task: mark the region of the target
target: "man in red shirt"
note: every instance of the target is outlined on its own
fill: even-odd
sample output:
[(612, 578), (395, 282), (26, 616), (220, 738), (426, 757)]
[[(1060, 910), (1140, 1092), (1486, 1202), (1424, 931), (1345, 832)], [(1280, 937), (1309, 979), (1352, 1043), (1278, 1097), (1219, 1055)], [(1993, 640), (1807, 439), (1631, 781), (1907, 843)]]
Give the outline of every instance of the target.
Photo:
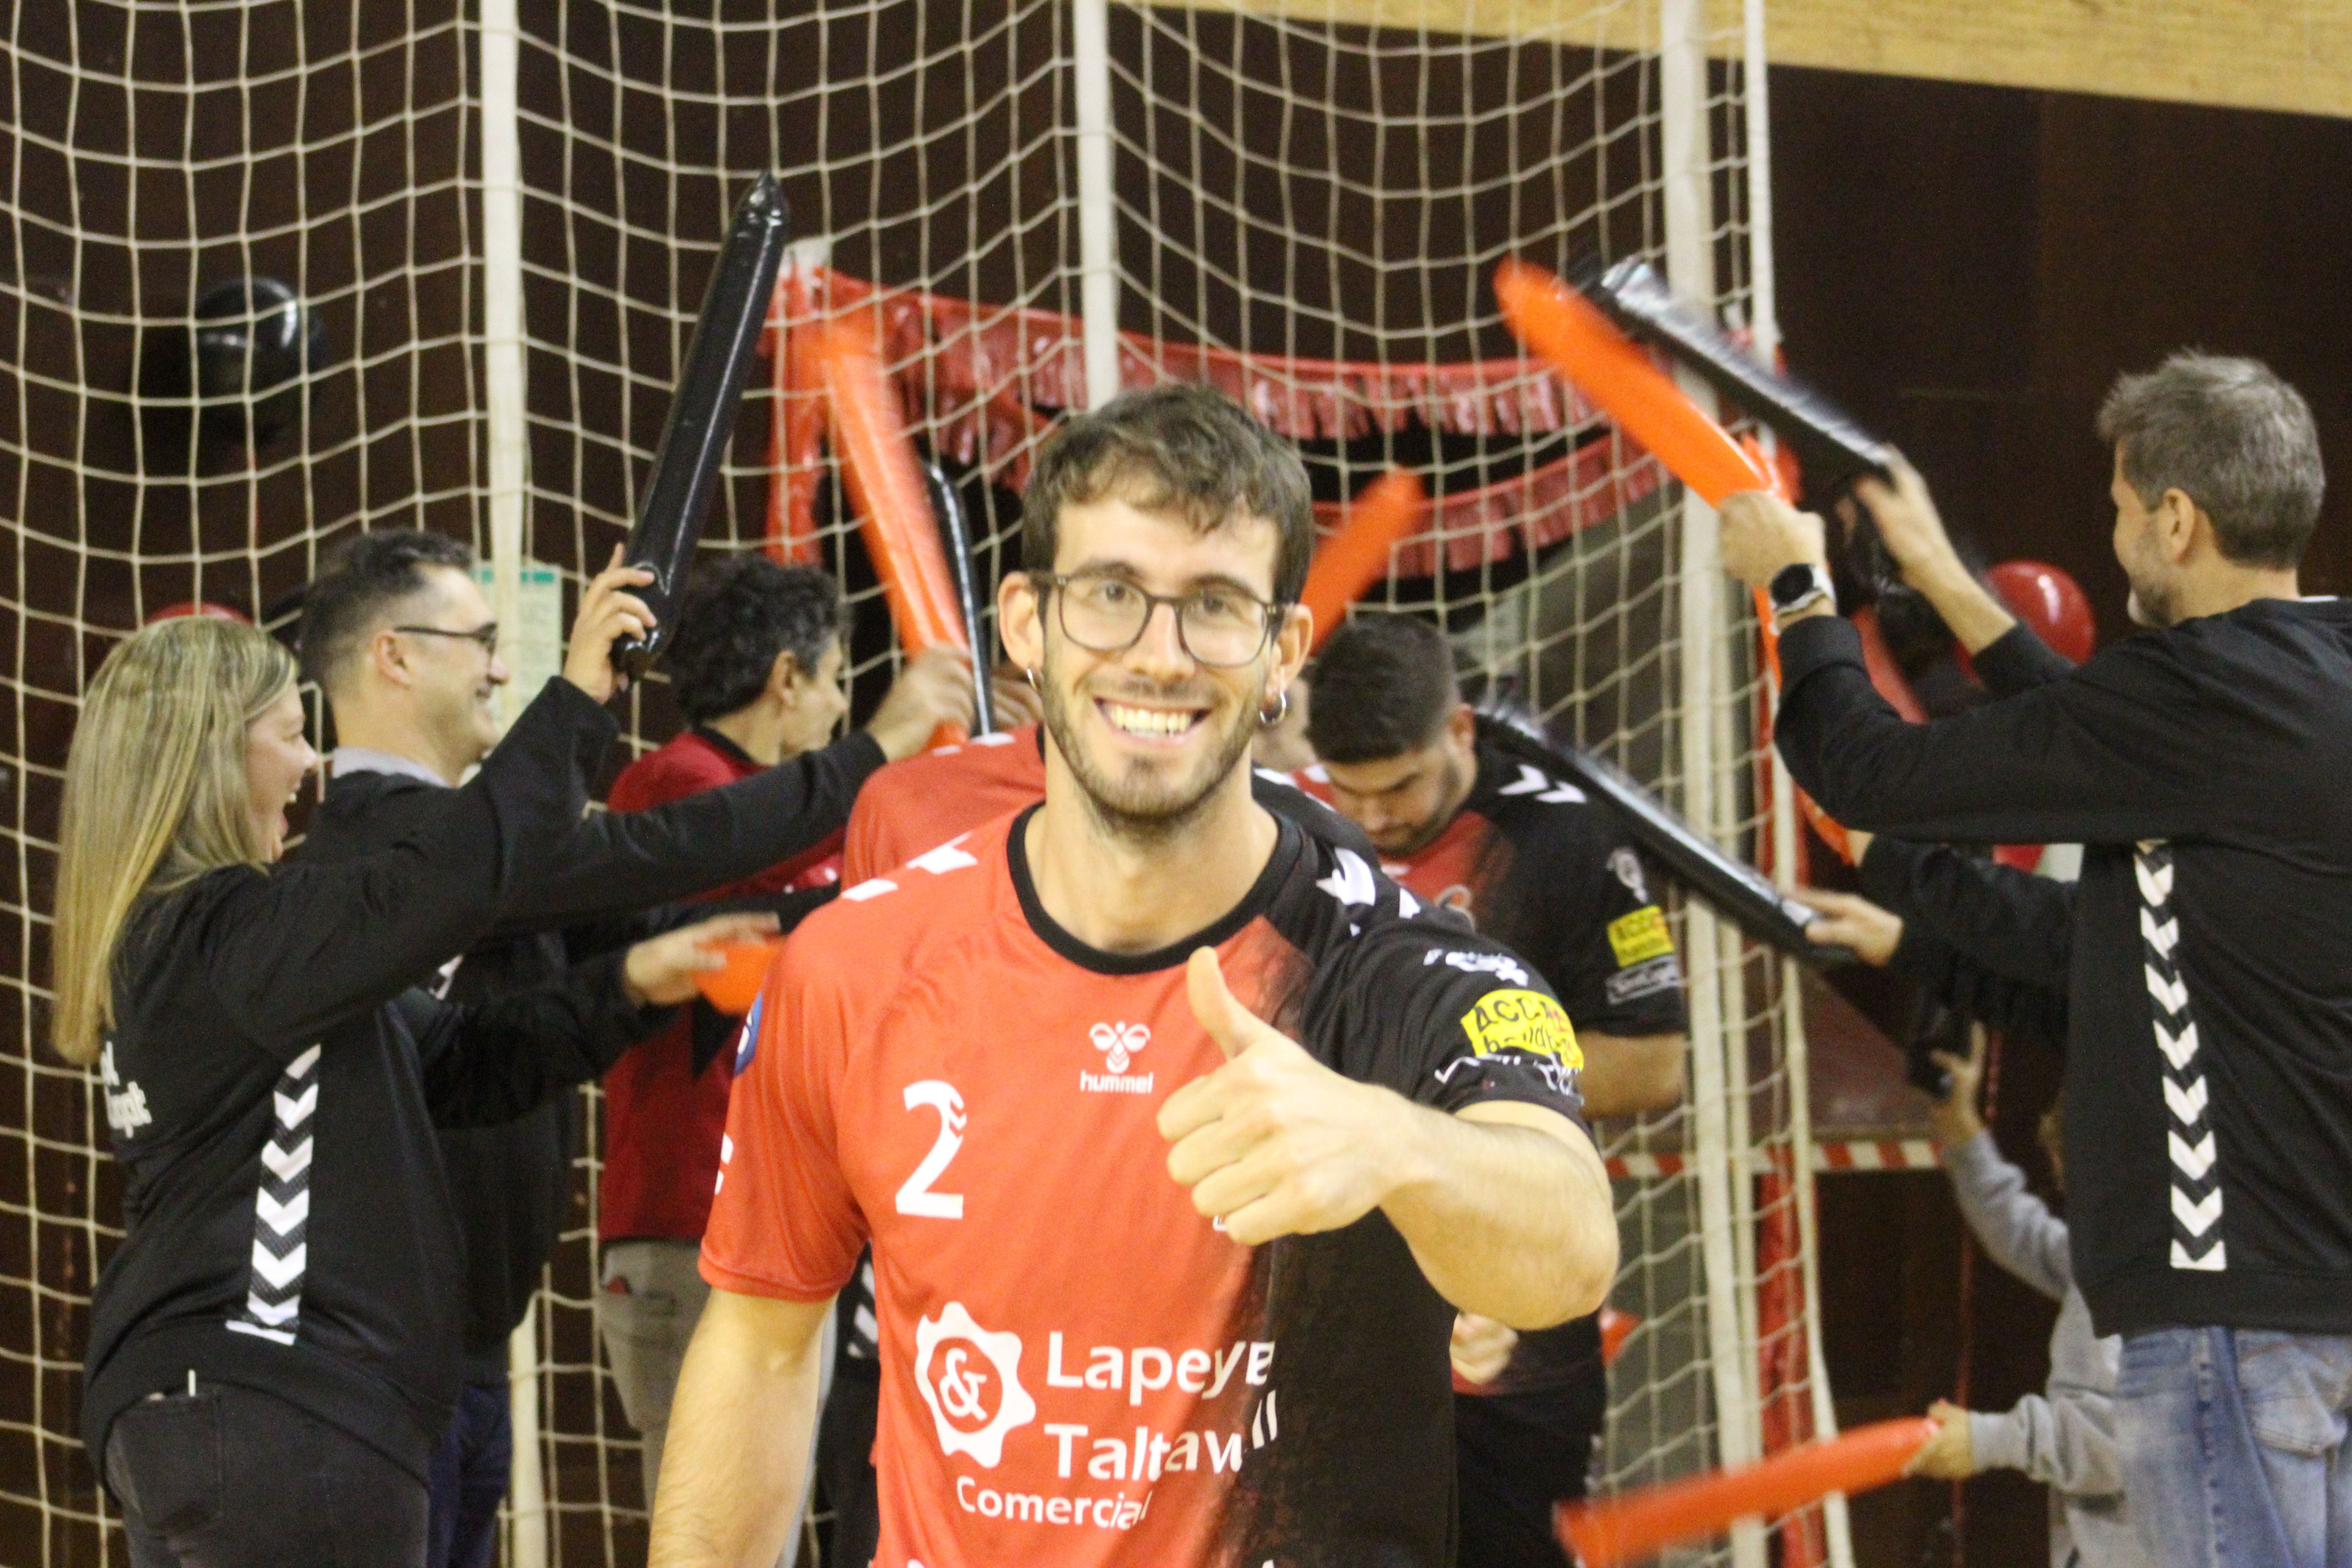
[[(732, 1073), (731, 1042), (740, 1027), (698, 1003), (667, 1031), (625, 1055), (606, 1078), (606, 1148), (597, 1210), (604, 1258), (596, 1313), (626, 1415), (643, 1436), (643, 1470), (647, 1501), (653, 1498), (678, 1366), (709, 1291), (695, 1268), (719, 1163)], [(665, 664), (689, 728), (624, 770), (608, 796), (614, 811), (639, 811), (731, 783), (829, 742), (848, 705), (840, 685), (842, 619), (838, 588), (828, 574), (743, 553), (698, 572)], [(886, 700), (868, 731), (886, 754), (902, 757), (924, 742), (952, 688), (965, 679), (957, 658), (914, 661)], [(705, 896), (730, 899), (829, 889), (838, 882), (842, 836), (837, 832), (789, 860)]]
[(1297, 605), (1312, 541), (1307, 484), (1297, 457), (1213, 391), (1176, 385), (1129, 395), (1064, 425), (1039, 455), (1024, 510), (1023, 571), (999, 588), (999, 626), (1012, 658), (1037, 673), (1048, 738), (1045, 799), (856, 887), (802, 926), (771, 973), (734, 1101), (703, 1265), (714, 1291), (682, 1373), (651, 1553), (659, 1568), (762, 1561), (790, 1523), (815, 1401), (820, 1324), (871, 1237), (884, 1369), (878, 1458), (881, 1564), (1447, 1563), (1454, 1554), (1448, 1339), (1456, 1308), (1536, 1328), (1591, 1310), (1613, 1275), (1617, 1247), (1605, 1173), (1577, 1114), (1575, 1041), (1564, 1013), (1509, 954), (1251, 798), (1248, 743), (1306, 656), (1312, 617)]
[[(958, 836), (1044, 798), (1046, 788), (1044, 727), (1034, 720), (1011, 732), (979, 736), (890, 764), (871, 775), (861, 788), (848, 822), (842, 875), (850, 886), (876, 879)], [(871, 1558), (878, 1529), (877, 1487), (870, 1457), (877, 1430), (880, 1367), (870, 1258), (841, 1292), (836, 1304), (837, 1352), (819, 1438), (819, 1465), (834, 1516), (833, 1549), (841, 1563), (864, 1563)], [(1252, 776), (1252, 795), (1266, 810), (1295, 820), (1313, 837), (1353, 850), (1369, 861), (1376, 853), (1370, 842), (1334, 810), (1274, 772), (1260, 767)], [(1034, 714), (1037, 697), (1027, 686), (998, 681), (997, 714)], [(1261, 727), (1253, 753), (1275, 730)]]

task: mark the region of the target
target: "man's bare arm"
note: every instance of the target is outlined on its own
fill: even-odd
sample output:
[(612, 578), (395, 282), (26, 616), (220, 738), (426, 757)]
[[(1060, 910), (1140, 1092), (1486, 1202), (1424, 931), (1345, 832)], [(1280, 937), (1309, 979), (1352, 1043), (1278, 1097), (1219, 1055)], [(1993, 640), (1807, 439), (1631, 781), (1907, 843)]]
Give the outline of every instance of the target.
[(802, 1303), (713, 1289), (688, 1351), (674, 1399), (652, 1523), (649, 1568), (772, 1568), (797, 1513), (816, 1427), (823, 1321), (833, 1310), (832, 1301)]
[(1605, 1172), (1588, 1136), (1566, 1117), (1531, 1103), (1485, 1101), (1454, 1116), (1417, 1105), (1390, 1089), (1345, 1079), (1239, 1005), (1225, 987), (1213, 949), (1194, 953), (1188, 980), (1192, 1010), (1227, 1055), (1225, 1066), (1171, 1094), (1158, 1117), (1172, 1177), (1191, 1191), (1196, 1211), (1223, 1219), (1228, 1236), (1251, 1246), (1282, 1236), (1339, 1229), (1379, 1206), (1405, 1238), (1431, 1283), (1455, 1307), (1518, 1329), (1551, 1326), (1596, 1309), (1616, 1271), (1616, 1228)]
[(1407, 1104), (1423, 1135), (1401, 1140), (1391, 1156), (1392, 1189), (1380, 1206), (1408, 1244), (1432, 1287), (1458, 1309), (1522, 1330), (1540, 1329), (1588, 1314), (1602, 1305), (1619, 1264), (1617, 1228), (1606, 1171), (1589, 1136), (1564, 1116), (1533, 1104), (1498, 1100), (1474, 1104), (1452, 1118)]
[(1685, 1093), (1685, 1037), (1678, 1033), (1626, 1037), (1580, 1030), (1577, 1040), (1585, 1058), (1579, 1079), (1587, 1117), (1619, 1117), (1666, 1110), (1680, 1104)]

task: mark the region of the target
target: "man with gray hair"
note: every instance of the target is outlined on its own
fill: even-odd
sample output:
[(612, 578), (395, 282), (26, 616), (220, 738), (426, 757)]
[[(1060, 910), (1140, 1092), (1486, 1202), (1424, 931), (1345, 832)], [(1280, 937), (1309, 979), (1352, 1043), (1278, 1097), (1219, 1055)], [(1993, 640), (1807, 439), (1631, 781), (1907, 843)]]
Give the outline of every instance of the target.
[[(2256, 1563), (2316, 1568), (2352, 1557), (2352, 604), (2300, 595), (2296, 565), (2316, 523), (2325, 482), (2315, 431), (2303, 397), (2257, 362), (2180, 353), (2151, 374), (2119, 378), (2096, 425), (2114, 454), (2115, 552), (2131, 582), (2132, 617), (2146, 628), (2068, 673), (1954, 719), (1907, 725), (1872, 689), (1856, 637), (1828, 600), (1822, 523), (1760, 493), (1730, 498), (1721, 518), (1726, 568), (1772, 594), (1786, 688), (1776, 738), (1795, 780), (1843, 822), (1919, 839), (2083, 842), (2085, 850), (2073, 934), (2064, 1113), (2073, 1272), (2100, 1333), (2125, 1336), (2116, 1404), (2126, 1512), (2155, 1561), (2181, 1568)], [(1927, 505), (1914, 475), (1896, 492), (1864, 491), (1874, 510)]]

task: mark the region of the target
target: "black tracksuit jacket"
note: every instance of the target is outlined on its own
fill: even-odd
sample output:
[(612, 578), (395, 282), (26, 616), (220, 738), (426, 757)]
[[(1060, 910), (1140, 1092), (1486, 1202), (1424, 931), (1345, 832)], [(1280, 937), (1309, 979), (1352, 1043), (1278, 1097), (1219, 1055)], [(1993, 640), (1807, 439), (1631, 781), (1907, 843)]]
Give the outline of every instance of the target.
[(441, 793), (408, 835), (379, 853), (340, 863), (220, 868), (139, 909), (113, 967), (116, 1025), (103, 1059), (107, 1110), (125, 1175), (126, 1236), (105, 1266), (93, 1300), (82, 1413), (83, 1440), (100, 1457), (115, 1416), (133, 1402), (197, 1377), (267, 1392), (370, 1444), (422, 1479), (458, 1389), (463, 1252), (435, 1128), (508, 1120), (605, 1068), (643, 1028), (611, 963), (604, 979), (473, 1008), (447, 1005), (415, 987), (488, 929), (520, 888), (534, 883), (578, 822), (592, 773), (615, 726), (581, 689), (558, 678), (532, 702), (472, 784)]
[[(668, 902), (745, 878), (800, 853), (844, 827), (859, 786), (886, 759), (877, 742), (862, 731), (740, 780), (643, 813), (594, 812), (580, 821), (541, 870), (509, 890), (496, 928), (477, 942), (454, 944), (441, 958), (464, 953), (443, 992), (450, 1001), (475, 1005), (537, 988), (585, 984), (593, 993), (603, 965), (619, 963), (628, 944), (730, 909), (775, 909), (788, 927), (832, 891), (686, 906)], [(508, 1337), (528, 1310), (564, 1220), (579, 1134), (579, 1096), (561, 1091), (511, 1121), (444, 1129), (441, 1149), (467, 1250), (465, 1347), (468, 1380), (504, 1383)], [(297, 858), (332, 864), (375, 853), (414, 833), (443, 806), (447, 788), (404, 774), (361, 771), (331, 778)], [(672, 1015), (647, 1011), (640, 1037), (657, 1033)]]
[(1780, 641), (1785, 689), (1777, 738), (1793, 777), (1835, 816), (1861, 828), (1928, 839), (2084, 842), (2070, 967), (2064, 1114), (2074, 1271), (2101, 1334), (2206, 1324), (2325, 1333), (2352, 1332), (2352, 604), (2265, 600), (2114, 645), (2069, 676), (1952, 719), (1906, 725), (1872, 689), (1853, 626), (1832, 616), (1800, 620)]
[[(1948, 1006), (2011, 1038), (2032, 1040), (2063, 1050), (2067, 1028), (2066, 1001), (2074, 920), (2074, 886), (1984, 860), (1947, 846), (1917, 844), (1883, 835), (1874, 838), (1857, 870), (1863, 894), (1904, 920), (1904, 936), (1889, 964)], [(1992, 698), (2006, 698), (2066, 678), (2076, 668), (2020, 623), (1973, 658), (1977, 674)]]

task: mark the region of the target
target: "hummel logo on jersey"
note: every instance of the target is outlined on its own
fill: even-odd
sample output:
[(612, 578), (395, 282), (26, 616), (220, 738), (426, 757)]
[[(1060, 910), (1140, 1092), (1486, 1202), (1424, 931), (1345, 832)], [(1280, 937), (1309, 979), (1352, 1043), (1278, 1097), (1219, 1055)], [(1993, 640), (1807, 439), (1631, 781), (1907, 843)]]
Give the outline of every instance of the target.
[(1107, 1072), (1098, 1074), (1081, 1069), (1079, 1076), (1081, 1092), (1148, 1094), (1151, 1092), (1155, 1073), (1130, 1074), (1131, 1058), (1150, 1043), (1150, 1030), (1140, 1023), (1108, 1022), (1095, 1024), (1088, 1032), (1093, 1047), (1105, 1054)]
[(1020, 1337), (1012, 1331), (992, 1332), (981, 1328), (960, 1301), (948, 1301), (936, 1322), (926, 1315), (917, 1322), (914, 1379), (933, 1416), (943, 1454), (966, 1453), (985, 1468), (1000, 1464), (1005, 1435), (1035, 1418), (1036, 1405), (1017, 1375), (1022, 1350)]
[(1122, 1023), (1098, 1023), (1090, 1029), (1090, 1037), (1096, 1047), (1106, 1053), (1106, 1064), (1113, 1073), (1125, 1073), (1133, 1055), (1150, 1043), (1150, 1030), (1144, 1024)]

